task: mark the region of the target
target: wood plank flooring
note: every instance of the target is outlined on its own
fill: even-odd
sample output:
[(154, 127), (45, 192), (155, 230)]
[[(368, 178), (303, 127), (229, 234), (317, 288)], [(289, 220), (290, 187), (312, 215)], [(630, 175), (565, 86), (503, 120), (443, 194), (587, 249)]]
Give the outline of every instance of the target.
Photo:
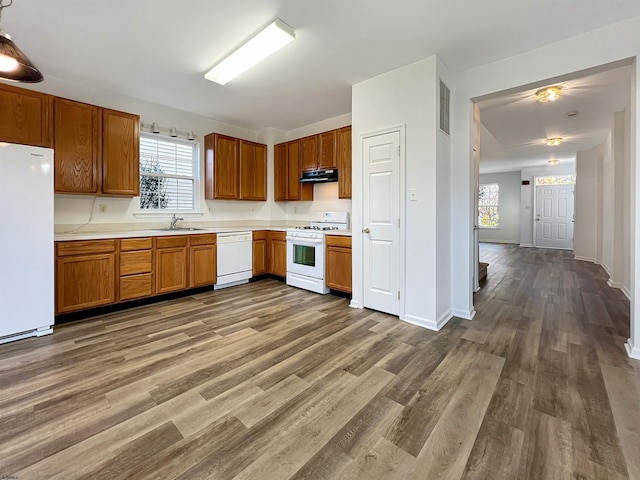
[(487, 282), (475, 298), (477, 313), (473, 322), (453, 318), (441, 332), (428, 331), (375, 311), (349, 309), (347, 299), (313, 294), (269, 280), (118, 312), (55, 328), (52, 336), (0, 345), (0, 476), (23, 479), (128, 478), (171, 479), (640, 479), (640, 363), (629, 359), (622, 348), (629, 331), (629, 303), (620, 292), (607, 286), (605, 272), (597, 266), (573, 260), (570, 252), (482, 244), (481, 259), (490, 263)]

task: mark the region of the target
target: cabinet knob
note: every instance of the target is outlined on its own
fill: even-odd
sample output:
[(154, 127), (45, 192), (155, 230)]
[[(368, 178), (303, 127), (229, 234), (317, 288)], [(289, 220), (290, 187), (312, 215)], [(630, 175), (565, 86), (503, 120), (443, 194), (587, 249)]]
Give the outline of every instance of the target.
[(368, 234), (370, 233), (370, 229), (369, 228), (365, 228), (361, 231), (364, 233)]

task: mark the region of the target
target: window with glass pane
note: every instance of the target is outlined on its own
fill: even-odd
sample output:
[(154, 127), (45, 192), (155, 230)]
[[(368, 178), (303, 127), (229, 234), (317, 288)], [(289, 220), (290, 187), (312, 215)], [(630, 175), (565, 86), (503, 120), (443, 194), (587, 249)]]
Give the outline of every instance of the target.
[(499, 200), (499, 184), (481, 184), (479, 188), (478, 215), (478, 225), (481, 227), (499, 227), (499, 214), (498, 210)]
[(576, 175), (561, 175), (557, 176), (536, 177), (536, 186), (545, 185), (556, 185), (575, 184), (576, 179)]
[(186, 211), (195, 209), (195, 192), (197, 165), (197, 146), (194, 142), (180, 140), (176, 138), (163, 137), (155, 134), (151, 136), (142, 134), (140, 140), (140, 208), (150, 210), (167, 210)]

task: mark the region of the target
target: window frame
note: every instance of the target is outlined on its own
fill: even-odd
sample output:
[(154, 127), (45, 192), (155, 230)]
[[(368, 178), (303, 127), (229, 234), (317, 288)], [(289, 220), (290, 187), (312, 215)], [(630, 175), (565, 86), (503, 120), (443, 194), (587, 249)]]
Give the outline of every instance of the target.
[(193, 176), (189, 176), (169, 174), (151, 174), (141, 171), (142, 165), (141, 160), (139, 168), (140, 179), (142, 175), (173, 179), (186, 179), (193, 180), (193, 208), (188, 210), (174, 209), (146, 209), (140, 208), (140, 199), (142, 195), (142, 190), (137, 198), (137, 207), (134, 213), (135, 217), (163, 217), (170, 216), (174, 214), (182, 216), (193, 217), (198, 217), (204, 215), (203, 206), (204, 204), (201, 197), (201, 169), (200, 146), (199, 142), (154, 133), (140, 132), (140, 138), (146, 138), (154, 140), (160, 140), (178, 144), (193, 146)]
[[(478, 195), (478, 200), (477, 223), (479, 229), (494, 230), (500, 229), (500, 187), (499, 183), (493, 182), (487, 183), (479, 184)], [(497, 200), (495, 204), (483, 205), (480, 204), (480, 197), (479, 199), (480, 190), (486, 186), (497, 186)], [(496, 225), (483, 225), (480, 220), (480, 207), (488, 207), (495, 208), (497, 215), (498, 219)]]

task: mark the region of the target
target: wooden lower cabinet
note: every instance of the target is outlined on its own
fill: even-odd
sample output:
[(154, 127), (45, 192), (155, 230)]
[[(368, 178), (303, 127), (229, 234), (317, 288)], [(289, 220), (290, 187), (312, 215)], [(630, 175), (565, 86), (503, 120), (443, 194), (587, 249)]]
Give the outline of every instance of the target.
[(65, 242), (56, 243), (56, 314), (65, 313), (112, 304), (116, 302), (116, 243), (114, 239)]
[(352, 237), (342, 236), (326, 235), (326, 286), (331, 289), (342, 291), (348, 293), (352, 293)]
[(188, 265), (187, 246), (181, 247), (165, 248), (156, 250), (155, 266), (156, 284), (156, 294), (162, 294), (188, 289), (187, 269)]
[(125, 301), (147, 297), (154, 295), (153, 272), (153, 239), (150, 237), (144, 238), (124, 239), (119, 241), (120, 248), (119, 249), (119, 293), (118, 297), (119, 301)]
[(253, 270), (252, 275), (254, 276), (262, 275), (267, 273), (267, 231), (253, 231)]
[(124, 301), (147, 297), (153, 295), (153, 277), (151, 273), (145, 274), (131, 275), (120, 277), (119, 300)]
[(215, 284), (217, 279), (217, 236), (214, 234), (201, 234), (199, 235), (193, 235), (189, 237), (189, 287), (200, 287)]
[(286, 244), (286, 232), (270, 231), (268, 234), (268, 252), (267, 256), (268, 260), (268, 273), (282, 277), (286, 277), (286, 265), (287, 261)]

